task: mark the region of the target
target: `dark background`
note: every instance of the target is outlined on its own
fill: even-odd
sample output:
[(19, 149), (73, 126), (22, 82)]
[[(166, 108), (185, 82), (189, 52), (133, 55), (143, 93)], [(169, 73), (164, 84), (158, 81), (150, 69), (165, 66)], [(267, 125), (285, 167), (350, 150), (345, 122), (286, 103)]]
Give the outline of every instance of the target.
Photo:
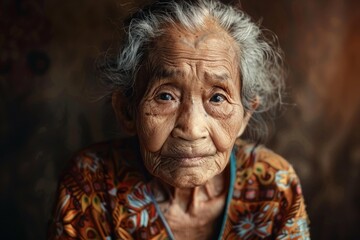
[[(95, 71), (95, 63), (98, 56), (110, 47), (116, 47), (120, 34), (121, 18), (139, 6), (140, 1), (104, 0), (65, 0), (61, 1), (49, 0), (0, 0), (0, 217), (0, 239), (44, 239), (58, 176), (61, 170), (74, 151), (93, 142), (114, 138), (120, 135), (109, 102), (101, 98), (104, 93), (97, 83)], [(289, 70), (287, 103), (282, 114), (276, 119), (275, 132), (268, 141), (267, 145), (288, 159), (293, 165), (301, 178), (311, 224), (312, 239), (359, 239), (360, 207), (360, 110), (360, 1), (328, 0), (242, 0), (243, 8), (266, 27), (276, 33), (284, 50)]]

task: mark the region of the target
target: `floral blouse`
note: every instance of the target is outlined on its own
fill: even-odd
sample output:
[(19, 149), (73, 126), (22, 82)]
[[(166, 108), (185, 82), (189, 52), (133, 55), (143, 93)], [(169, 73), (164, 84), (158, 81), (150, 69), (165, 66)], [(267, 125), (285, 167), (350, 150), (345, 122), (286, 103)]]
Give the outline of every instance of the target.
[[(53, 217), (49, 225), (48, 234), (49, 239), (151, 239), (155, 240), (166, 239), (174, 239), (173, 235), (152, 194), (148, 183), (151, 177), (143, 166), (136, 139), (125, 139), (97, 144), (83, 150), (75, 155), (69, 166), (63, 173), (58, 187), (56, 204)], [(264, 147), (246, 143), (238, 138), (234, 146), (230, 161), (230, 186), (220, 229), (219, 236), (214, 236), (214, 239), (309, 239), (308, 221), (299, 180), (290, 164), (281, 157)]]

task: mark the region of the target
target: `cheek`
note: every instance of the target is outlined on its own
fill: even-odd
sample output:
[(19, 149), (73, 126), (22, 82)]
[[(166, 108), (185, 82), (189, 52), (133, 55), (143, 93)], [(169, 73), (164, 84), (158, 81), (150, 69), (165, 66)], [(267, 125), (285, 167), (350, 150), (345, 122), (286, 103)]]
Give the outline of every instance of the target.
[(215, 119), (221, 120), (225, 120), (229, 118), (233, 115), (235, 114), (234, 110), (236, 107), (236, 105), (234, 104), (224, 103), (220, 106), (212, 106), (212, 105), (208, 103), (206, 107), (206, 111)]
[(145, 148), (146, 151), (153, 152), (158, 152), (162, 147), (165, 142), (169, 136), (173, 128), (175, 119), (175, 114), (163, 114), (153, 109), (158, 109), (150, 102), (140, 103), (138, 111), (137, 120), (137, 134), (141, 143)]
[(231, 150), (234, 143), (241, 128), (244, 123), (243, 111), (241, 106), (234, 105), (231, 110), (225, 117), (217, 118), (213, 118), (211, 122), (211, 133), (213, 141), (218, 151), (223, 152)]

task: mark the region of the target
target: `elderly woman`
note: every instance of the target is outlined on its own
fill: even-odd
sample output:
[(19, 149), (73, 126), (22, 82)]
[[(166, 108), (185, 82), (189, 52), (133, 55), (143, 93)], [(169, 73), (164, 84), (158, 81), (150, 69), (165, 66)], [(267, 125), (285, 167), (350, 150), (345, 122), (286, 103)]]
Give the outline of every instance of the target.
[(107, 83), (112, 86), (112, 103), (120, 124), (132, 137), (91, 146), (78, 153), (62, 176), (59, 186), (57, 203), (49, 234), (52, 239), (285, 239), (309, 239), (306, 213), (299, 180), (291, 166), (284, 159), (262, 146), (245, 142), (239, 138), (247, 126), (249, 131), (262, 132), (261, 128), (254, 123), (259, 123), (261, 114), (273, 107), (279, 102), (283, 76), (281, 56), (279, 49), (265, 37), (259, 28), (244, 12), (214, 0), (185, 1), (158, 1), (131, 16), (126, 27), (125, 42), (114, 64), (107, 64)]

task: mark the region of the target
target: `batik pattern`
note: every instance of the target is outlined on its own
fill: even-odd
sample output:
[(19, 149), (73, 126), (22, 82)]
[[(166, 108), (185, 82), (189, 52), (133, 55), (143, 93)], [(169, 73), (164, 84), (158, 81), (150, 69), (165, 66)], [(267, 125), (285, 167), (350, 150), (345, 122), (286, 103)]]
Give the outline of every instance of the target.
[(225, 228), (224, 239), (298, 239), (309, 239), (308, 220), (306, 212), (300, 184), (298, 178), (290, 164), (278, 155), (267, 149), (261, 146), (255, 146), (252, 144), (245, 144), (242, 141), (238, 140), (234, 148), (237, 162), (235, 183), (233, 187), (233, 194), (228, 211), (228, 216)]
[[(82, 151), (76, 155), (62, 176), (59, 185), (54, 215), (49, 228), (49, 239), (150, 239), (155, 240), (170, 239), (164, 223), (152, 200), (151, 190), (147, 184), (149, 178), (139, 157), (136, 141), (132, 140), (122, 140), (115, 142), (109, 142), (96, 145)], [(298, 178), (293, 169), (284, 159), (263, 147), (246, 144), (240, 140), (235, 143), (234, 149), (236, 158), (236, 173), (233, 191), (226, 214), (226, 219), (223, 233), (220, 239), (309, 239), (308, 222)]]

